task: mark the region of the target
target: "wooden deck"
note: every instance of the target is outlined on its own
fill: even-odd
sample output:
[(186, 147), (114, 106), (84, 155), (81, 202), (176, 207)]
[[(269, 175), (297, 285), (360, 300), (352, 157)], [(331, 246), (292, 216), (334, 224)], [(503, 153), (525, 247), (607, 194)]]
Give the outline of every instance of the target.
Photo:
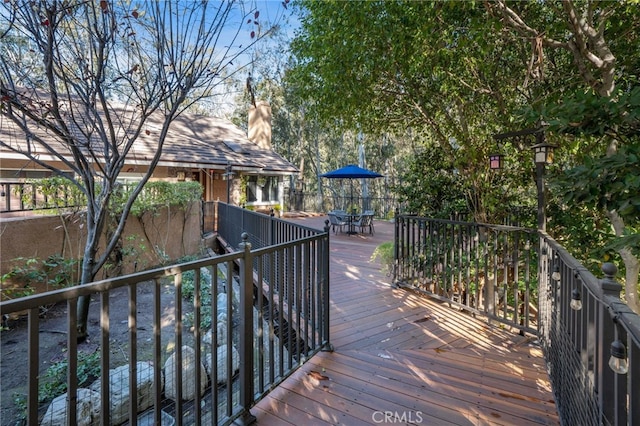
[[(393, 240), (393, 226), (390, 222), (375, 221), (376, 235), (331, 235), (331, 291), (331, 319), (330, 338), (335, 350), (316, 355), (251, 410), (260, 425), (342, 425), (391, 424), (458, 425), (546, 425), (559, 423), (553, 398), (541, 351), (532, 336), (524, 337), (487, 323), (443, 304), (391, 286), (389, 277), (380, 272), (378, 264), (370, 263), (371, 254), (379, 243)], [(321, 228), (326, 217), (294, 219), (303, 225)]]

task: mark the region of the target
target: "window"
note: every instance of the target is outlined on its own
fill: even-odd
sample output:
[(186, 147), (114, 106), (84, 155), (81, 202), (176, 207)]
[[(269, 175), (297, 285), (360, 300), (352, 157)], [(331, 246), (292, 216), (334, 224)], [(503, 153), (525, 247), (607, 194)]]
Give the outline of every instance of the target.
[(263, 202), (278, 201), (278, 178), (274, 176), (250, 176), (247, 183), (247, 202)]

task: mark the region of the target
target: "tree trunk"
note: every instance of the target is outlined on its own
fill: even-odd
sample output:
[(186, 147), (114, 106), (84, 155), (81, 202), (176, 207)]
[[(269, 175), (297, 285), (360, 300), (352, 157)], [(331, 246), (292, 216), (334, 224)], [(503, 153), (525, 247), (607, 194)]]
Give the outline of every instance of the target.
[[(95, 275), (95, 256), (97, 251), (98, 237), (96, 234), (91, 232), (91, 228), (88, 228), (89, 230), (85, 247), (84, 254), (82, 261), (82, 268), (80, 280), (80, 285), (91, 283), (94, 279)], [(88, 336), (88, 322), (89, 308), (91, 300), (91, 295), (79, 296), (77, 303), (77, 341), (85, 341)]]
[[(633, 311), (640, 314), (640, 302), (638, 298), (638, 278), (640, 271), (640, 262), (637, 257), (633, 254), (630, 248), (625, 247), (618, 250), (619, 253), (625, 265), (626, 272), (625, 279), (625, 298), (628, 305)], [(615, 232), (616, 236), (621, 237), (624, 233), (625, 224), (623, 220), (615, 210), (607, 211), (607, 215), (611, 222)]]

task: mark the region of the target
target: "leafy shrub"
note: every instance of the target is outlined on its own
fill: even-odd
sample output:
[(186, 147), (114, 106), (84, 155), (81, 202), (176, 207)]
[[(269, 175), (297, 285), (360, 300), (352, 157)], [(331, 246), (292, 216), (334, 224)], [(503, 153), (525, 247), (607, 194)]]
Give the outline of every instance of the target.
[[(3, 296), (11, 298), (22, 297), (32, 294), (36, 283), (44, 283), (47, 287), (51, 286), (55, 288), (66, 287), (74, 285), (78, 282), (78, 276), (79, 272), (77, 268), (79, 261), (75, 259), (65, 259), (61, 254), (54, 254), (45, 259), (20, 257), (13, 260), (14, 265), (10, 271), (0, 277), (3, 287)], [(7, 281), (19, 282), (22, 285), (18, 288), (4, 288)]]
[[(39, 390), (39, 402), (47, 402), (62, 394), (67, 391), (67, 378), (68, 362), (66, 359), (55, 363), (50, 366), (41, 378)], [(101, 372), (100, 359), (100, 352), (96, 351), (92, 353), (78, 352), (77, 367), (77, 381), (78, 387), (83, 387), (99, 377)]]
[[(200, 294), (201, 312), (200, 327), (203, 329), (210, 329), (212, 322), (212, 296), (218, 292), (212, 290), (212, 276), (209, 268), (204, 267), (200, 269)], [(192, 302), (195, 296), (195, 270), (190, 270), (183, 273), (182, 278), (182, 296)], [(193, 325), (193, 315), (188, 313), (185, 317), (185, 321), (187, 325)]]
[[(29, 185), (15, 188), (16, 194), (20, 196), (24, 204), (33, 208), (62, 208), (69, 205), (80, 206), (86, 205), (86, 198), (80, 189), (73, 184), (69, 179), (61, 177), (28, 180)], [(137, 198), (132, 207), (131, 213), (139, 217), (147, 211), (154, 211), (159, 206), (177, 206), (186, 208), (190, 203), (201, 199), (203, 189), (199, 182), (192, 181), (178, 182), (154, 181), (146, 183), (142, 191)], [(135, 184), (117, 184), (112, 192), (111, 207), (114, 214), (118, 213), (135, 188)], [(36, 193), (45, 195), (46, 200), (39, 200), (34, 203)]]
[(394, 241), (389, 241), (381, 244), (377, 246), (372, 255), (370, 261), (373, 262), (379, 259), (381, 264), (381, 271), (389, 275), (393, 272), (394, 258)]

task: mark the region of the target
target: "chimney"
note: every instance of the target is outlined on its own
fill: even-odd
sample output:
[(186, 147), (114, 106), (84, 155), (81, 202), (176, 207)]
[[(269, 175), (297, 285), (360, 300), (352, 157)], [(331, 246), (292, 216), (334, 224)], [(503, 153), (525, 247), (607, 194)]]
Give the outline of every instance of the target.
[(267, 101), (259, 101), (250, 107), (248, 115), (248, 138), (255, 143), (261, 148), (271, 150), (271, 108)]

